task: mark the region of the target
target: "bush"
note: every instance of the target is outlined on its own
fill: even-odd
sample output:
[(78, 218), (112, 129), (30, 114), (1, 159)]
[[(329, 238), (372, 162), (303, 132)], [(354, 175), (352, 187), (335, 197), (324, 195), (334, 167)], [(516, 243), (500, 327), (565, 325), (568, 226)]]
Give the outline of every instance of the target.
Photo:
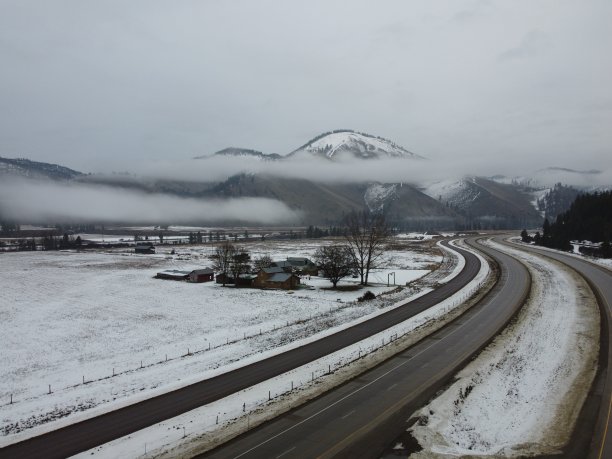
[(358, 298), (359, 303), (360, 302), (372, 300), (376, 298), (376, 295), (370, 291), (368, 289), (362, 296)]

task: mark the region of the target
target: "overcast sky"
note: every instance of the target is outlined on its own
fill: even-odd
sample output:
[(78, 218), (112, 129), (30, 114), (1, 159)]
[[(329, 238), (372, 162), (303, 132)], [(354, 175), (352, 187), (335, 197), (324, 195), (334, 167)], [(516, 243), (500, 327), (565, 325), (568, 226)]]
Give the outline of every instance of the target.
[(348, 127), (388, 138), (408, 149), (434, 160), (481, 157), (492, 165), (510, 159), (540, 167), (612, 168), (612, 4), (611, 0), (439, 1), (212, 1), (0, 0), (0, 156), (21, 157), (63, 164), (83, 171), (138, 170), (138, 162), (183, 160), (231, 146), (254, 148), (265, 152), (288, 153), (321, 132)]

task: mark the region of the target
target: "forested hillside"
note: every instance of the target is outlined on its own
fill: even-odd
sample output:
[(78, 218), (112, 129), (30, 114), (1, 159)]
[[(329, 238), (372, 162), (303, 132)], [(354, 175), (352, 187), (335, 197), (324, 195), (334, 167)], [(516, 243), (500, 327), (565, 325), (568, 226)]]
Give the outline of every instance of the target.
[(565, 250), (570, 248), (570, 240), (586, 240), (596, 242), (602, 242), (602, 256), (609, 257), (609, 244), (612, 237), (612, 191), (605, 191), (596, 193), (579, 195), (570, 206), (569, 210), (559, 215), (554, 223), (550, 224), (547, 219), (544, 224), (542, 237), (536, 237), (536, 243), (545, 246)]

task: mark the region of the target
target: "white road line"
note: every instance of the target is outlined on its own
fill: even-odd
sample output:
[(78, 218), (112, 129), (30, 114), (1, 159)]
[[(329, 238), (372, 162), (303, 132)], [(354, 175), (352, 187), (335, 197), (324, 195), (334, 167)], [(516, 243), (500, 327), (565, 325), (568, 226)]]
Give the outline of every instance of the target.
[(342, 417), (341, 419), (345, 419), (346, 418), (355, 412), (355, 410), (353, 410), (343, 416)]
[(394, 384), (390, 386), (387, 390), (388, 391), (392, 390), (393, 388), (397, 386), (397, 383), (394, 383)]
[(287, 454), (296, 449), (296, 446), (293, 447), (288, 450), (287, 450), (281, 454), (277, 456), (276, 455), (276, 459), (278, 459)]

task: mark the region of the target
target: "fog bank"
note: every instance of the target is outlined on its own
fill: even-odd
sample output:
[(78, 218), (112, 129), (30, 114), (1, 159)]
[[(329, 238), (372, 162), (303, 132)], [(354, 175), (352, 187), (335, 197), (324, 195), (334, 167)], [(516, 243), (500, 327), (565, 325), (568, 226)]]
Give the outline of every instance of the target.
[(76, 184), (68, 184), (15, 179), (0, 181), (0, 217), (7, 219), (32, 222), (51, 221), (77, 221), (119, 223), (155, 223), (170, 222), (175, 224), (182, 223), (211, 222), (245, 222), (266, 224), (293, 223), (299, 215), (284, 204), (275, 200), (263, 198), (210, 199), (183, 198), (162, 194), (155, 194), (96, 185)]

